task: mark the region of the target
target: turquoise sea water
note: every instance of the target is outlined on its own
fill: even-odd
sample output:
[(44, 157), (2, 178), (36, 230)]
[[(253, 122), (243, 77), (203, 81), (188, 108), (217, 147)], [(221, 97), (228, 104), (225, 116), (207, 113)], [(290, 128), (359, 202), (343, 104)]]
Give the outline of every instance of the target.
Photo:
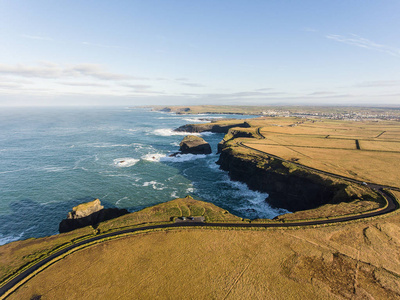
[[(126, 208), (130, 211), (136, 211), (146, 207), (191, 194), (194, 198), (211, 202), (230, 211), (239, 216), (249, 218), (271, 218), (286, 211), (271, 208), (264, 201), (267, 195), (249, 190), (244, 184), (230, 181), (226, 172), (220, 170), (215, 163), (218, 159), (218, 155), (187, 155), (171, 158), (168, 154), (178, 151), (180, 141), (186, 133), (175, 133), (173, 129), (188, 123), (204, 122), (200, 118), (225, 117), (206, 115), (178, 115), (167, 113), (154, 112), (144, 109), (110, 108), (66, 108), (62, 109), (46, 108), (7, 108), (0, 111), (0, 245), (14, 240), (57, 234), (59, 223), (75, 205), (98, 197), (106, 207)], [(211, 144), (214, 154), (218, 143), (223, 138), (223, 134), (206, 133), (201, 136)], [(227, 116), (239, 118), (244, 116)]]

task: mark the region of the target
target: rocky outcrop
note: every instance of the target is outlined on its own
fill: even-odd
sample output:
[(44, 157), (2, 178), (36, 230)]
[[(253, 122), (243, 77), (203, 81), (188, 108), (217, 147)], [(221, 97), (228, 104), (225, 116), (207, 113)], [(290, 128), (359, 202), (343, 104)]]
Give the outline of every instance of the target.
[(204, 132), (225, 133), (228, 133), (229, 129), (236, 127), (247, 128), (252, 127), (246, 122), (236, 122), (238, 123), (220, 124), (211, 123), (203, 124), (189, 124), (178, 127), (180, 128), (175, 129), (175, 131), (182, 132), (193, 132), (197, 133)]
[(226, 147), (226, 143), (232, 139), (241, 137), (248, 138), (253, 137), (253, 133), (252, 132), (248, 132), (231, 128), (222, 140), (218, 143), (217, 154), (221, 153), (224, 147)]
[(356, 199), (369, 200), (373, 198), (368, 194), (361, 195), (353, 193), (349, 183), (337, 179), (333, 179), (292, 166), (277, 159), (271, 158), (262, 158), (248, 154), (242, 154), (234, 150), (230, 147), (225, 147), (222, 151), (218, 163), (222, 169), (228, 171), (231, 179), (246, 183), (250, 189), (268, 193), (269, 197), (265, 200), (274, 207), (283, 208), (293, 212), (303, 210), (316, 208), (325, 204), (336, 204), (342, 202), (348, 202)]
[(180, 153), (185, 154), (209, 154), (213, 151), (211, 151), (211, 146), (202, 138), (197, 136), (191, 135), (187, 135), (189, 136), (184, 137), (180, 144), (180, 150), (179, 148)]
[(72, 211), (68, 213), (67, 219), (62, 220), (59, 225), (59, 233), (67, 232), (90, 225), (95, 227), (98, 223), (118, 217), (128, 213), (126, 209), (111, 208), (105, 209), (101, 204), (100, 200), (96, 198), (96, 200), (89, 202), (81, 204), (75, 207), (73, 207)]

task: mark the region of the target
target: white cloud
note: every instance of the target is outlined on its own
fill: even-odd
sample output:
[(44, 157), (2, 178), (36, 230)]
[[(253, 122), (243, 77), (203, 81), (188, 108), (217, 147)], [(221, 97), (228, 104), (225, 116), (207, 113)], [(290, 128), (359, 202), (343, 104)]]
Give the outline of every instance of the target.
[(400, 57), (400, 49), (380, 44), (377, 43), (365, 38), (361, 37), (357, 35), (353, 34), (349, 37), (342, 36), (342, 35), (331, 34), (326, 36), (326, 38), (339, 42), (367, 49), (372, 50), (383, 52), (391, 55), (396, 57)]
[(204, 85), (195, 83), (185, 82), (186, 83), (181, 83), (181, 85), (192, 87), (205, 87)]
[(95, 64), (80, 64), (69, 66), (64, 66), (48, 62), (43, 62), (38, 65), (33, 66), (29, 65), (19, 64), (14, 65), (0, 64), (0, 74), (23, 77), (40, 78), (52, 79), (61, 78), (69, 78), (90, 77), (102, 80), (115, 80), (138, 79), (146, 79), (144, 78), (135, 77), (128, 75), (109, 72), (105, 70), (101, 65)]
[(384, 81), (367, 81), (354, 85), (357, 87), (400, 87), (400, 80), (388, 80)]

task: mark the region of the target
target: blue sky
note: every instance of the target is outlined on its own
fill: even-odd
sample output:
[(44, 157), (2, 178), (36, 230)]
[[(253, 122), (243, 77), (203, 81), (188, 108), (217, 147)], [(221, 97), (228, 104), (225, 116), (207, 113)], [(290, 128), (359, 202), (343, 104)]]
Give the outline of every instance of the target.
[(299, 105), (304, 104), (333, 105), (400, 105), (400, 1), (385, 1), (355, 0), (351, 1), (266, 1), (205, 0), (199, 1), (178, 0), (114, 1), (41, 1), (0, 0), (0, 106), (94, 105), (203, 104)]

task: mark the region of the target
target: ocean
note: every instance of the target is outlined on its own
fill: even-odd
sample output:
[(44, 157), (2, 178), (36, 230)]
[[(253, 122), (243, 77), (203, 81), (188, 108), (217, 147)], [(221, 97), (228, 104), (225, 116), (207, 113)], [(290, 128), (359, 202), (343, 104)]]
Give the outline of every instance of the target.
[(188, 133), (176, 132), (172, 130), (184, 124), (202, 122), (208, 118), (247, 118), (255, 116), (213, 115), (178, 115), (170, 113), (155, 112), (143, 108), (4, 108), (0, 112), (0, 245), (17, 240), (58, 234), (58, 223), (66, 217), (68, 212), (77, 204), (99, 198), (105, 207), (125, 208), (132, 212), (157, 204), (188, 195), (200, 200), (211, 202), (241, 217), (248, 218), (272, 218), (287, 211), (270, 207), (265, 201), (267, 194), (249, 190), (245, 184), (231, 181), (225, 171), (220, 170), (217, 164), (217, 144), (223, 138), (223, 134), (207, 133), (200, 134), (212, 147), (213, 155), (182, 155), (178, 157), (169, 157), (170, 153), (178, 152), (180, 140)]

